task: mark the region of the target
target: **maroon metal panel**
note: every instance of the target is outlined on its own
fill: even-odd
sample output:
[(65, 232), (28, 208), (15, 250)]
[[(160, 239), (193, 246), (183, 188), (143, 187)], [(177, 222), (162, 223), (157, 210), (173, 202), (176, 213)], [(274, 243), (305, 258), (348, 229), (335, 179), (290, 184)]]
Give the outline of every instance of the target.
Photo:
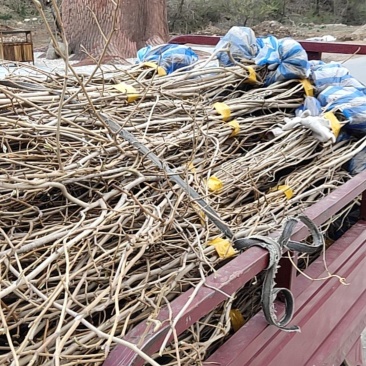
[[(366, 314), (364, 310), (366, 302), (366, 222), (359, 222), (352, 228), (327, 251), (328, 263), (333, 259), (329, 267), (330, 271), (346, 277), (351, 285), (343, 286), (335, 279), (318, 282), (313, 282), (301, 276), (297, 279), (301, 282), (307, 282), (307, 287), (297, 294), (296, 303), (297, 309), (293, 323), (302, 326), (302, 333), (298, 334), (281, 332), (272, 327), (266, 325), (262, 314), (258, 314), (236, 333), (208, 359), (204, 365), (239, 366), (274, 366), (287, 364), (290, 359), (293, 365), (324, 365), (318, 360), (324, 360), (328, 357), (333, 357), (333, 362), (328, 365), (336, 365), (340, 359), (345, 357), (366, 325)], [(313, 265), (305, 272), (312, 277), (326, 276), (323, 265), (323, 273), (319, 272), (320, 267), (318, 259), (313, 269)], [(311, 362), (310, 357), (317, 358), (318, 362)]]
[[(310, 60), (317, 59), (321, 59), (322, 53), (329, 53), (352, 54), (358, 54), (362, 55), (366, 54), (366, 45), (358, 44), (331, 42), (330, 43), (326, 42), (310, 41), (303, 40), (299, 41), (299, 42), (307, 52)], [(219, 41), (221, 37), (217, 36), (193, 35), (183, 35), (174, 37), (168, 42), (175, 44), (187, 44), (204, 45), (215, 46)]]
[(168, 43), (175, 44), (192, 44), (199, 45), (216, 46), (216, 45), (219, 41), (221, 37), (217, 36), (194, 35), (179, 35), (181, 36), (176, 36), (170, 39)]
[[(242, 286), (266, 267), (268, 260), (267, 252), (259, 248), (251, 248), (218, 270), (216, 274), (209, 276), (206, 283), (212, 288), (201, 287), (191, 304), (177, 323), (176, 330), (178, 335), (219, 305), (225, 298), (221, 291), (230, 295), (236, 291)], [(318, 225), (323, 223), (366, 189), (366, 170), (305, 211), (308, 216)], [(154, 333), (153, 326), (143, 322), (136, 326), (124, 339), (138, 345), (146, 353), (150, 355), (159, 349), (170, 327), (170, 318), (168, 309), (164, 307), (156, 318), (162, 322), (161, 328)], [(119, 345), (111, 352), (103, 366), (139, 366), (144, 364), (143, 360), (126, 347)], [(192, 294), (193, 290), (188, 290), (171, 303), (172, 318), (174, 319), (182, 308), (187, 302)], [(308, 236), (308, 230), (300, 223), (296, 228), (292, 239), (300, 241)], [(211, 289), (216, 287), (219, 291)], [(279, 235), (274, 232), (273, 236)]]
[[(363, 222), (358, 222), (347, 235), (342, 238), (342, 241), (338, 240), (336, 245), (332, 245), (331, 250), (329, 248), (326, 253), (326, 259), (327, 263), (336, 263), (337, 260), (343, 262), (348, 260), (354, 253), (355, 249), (357, 252), (358, 247), (355, 248), (350, 246), (350, 239), (349, 235), (352, 235), (352, 238), (357, 237), (360, 232), (362, 232)], [(306, 274), (312, 278), (320, 278), (324, 270), (324, 264), (323, 257), (319, 256), (311, 265), (306, 271)], [(294, 297), (297, 298), (308, 287), (311, 282), (307, 277), (301, 275), (296, 278), (296, 282), (293, 291)], [(353, 234), (351, 233), (355, 230), (358, 230)]]
[(364, 193), (363, 191), (362, 197), (360, 211), (360, 217), (362, 220), (366, 220), (366, 190)]
[[(330, 218), (354, 199), (361, 195), (366, 189), (366, 170), (356, 176), (340, 187), (335, 190), (323, 199), (319, 201), (307, 209), (305, 210), (305, 214), (315, 222), (315, 224), (320, 225)], [(307, 234), (307, 228), (303, 225), (299, 224), (296, 231), (292, 237), (293, 240), (303, 240)]]
[(305, 41), (298, 41), (303, 47), (306, 51), (311, 52), (330, 53), (353, 54), (358, 54), (362, 55), (366, 54), (366, 45), (358, 44), (331, 42)]
[(316, 52), (308, 51), (306, 50), (308, 56), (308, 60), (321, 60), (322, 56), (322, 53), (320, 52)]
[[(206, 282), (209, 287), (202, 287), (198, 292), (191, 304), (177, 323), (176, 330), (177, 334), (180, 334), (203, 316), (211, 311), (227, 298), (223, 293), (232, 294), (248, 281), (256, 275), (268, 265), (268, 255), (266, 251), (259, 248), (251, 248), (245, 252), (245, 256), (241, 255), (231, 261), (229, 266), (225, 266), (218, 270), (217, 273), (208, 277)], [(162, 322), (162, 326), (158, 331), (154, 332), (154, 325), (148, 325), (144, 322), (135, 327), (124, 339), (138, 345), (146, 353), (150, 355), (158, 350), (170, 328), (169, 311), (165, 306), (156, 318)], [(104, 363), (104, 366), (125, 366), (129, 365), (138, 366), (142, 366), (145, 362), (132, 351), (124, 346), (118, 345), (111, 353)], [(184, 293), (171, 303), (171, 312), (173, 320), (178, 314), (182, 308), (190, 299), (193, 289)], [(212, 287), (221, 291), (221, 292), (213, 290)]]
[[(311, 358), (307, 362), (307, 364), (316, 365), (340, 365), (347, 358), (355, 344), (360, 338), (361, 334), (366, 326), (365, 306), (366, 302), (366, 291), (364, 291), (362, 295), (352, 305), (338, 324), (328, 336), (324, 340)], [(338, 302), (342, 301), (342, 306), (344, 301), (341, 297)], [(354, 364), (354, 366), (363, 364), (362, 361), (360, 363)], [(327, 311), (332, 313), (332, 307)], [(334, 307), (338, 307), (333, 301)], [(347, 366), (351, 366), (352, 365), (347, 363)], [(362, 274), (365, 275), (366, 271)]]
[(365, 366), (366, 364), (366, 359), (364, 358), (361, 337), (359, 336), (355, 344), (345, 359), (346, 365), (351, 366)]
[[(287, 256), (285, 256), (281, 258), (279, 265), (280, 267), (276, 276), (276, 279), (277, 287), (281, 287), (286, 288), (292, 290), (296, 277), (296, 270), (295, 268)], [(293, 262), (297, 263), (297, 256), (296, 252), (291, 254)]]

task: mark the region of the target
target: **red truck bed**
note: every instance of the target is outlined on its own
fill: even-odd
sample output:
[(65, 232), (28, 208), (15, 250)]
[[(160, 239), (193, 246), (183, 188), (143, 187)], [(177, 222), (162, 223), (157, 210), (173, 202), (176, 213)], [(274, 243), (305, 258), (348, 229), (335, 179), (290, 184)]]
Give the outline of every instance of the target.
[[(302, 276), (296, 276), (296, 271), (288, 260), (283, 260), (280, 272), (277, 277), (280, 286), (285, 286), (291, 289), (294, 294), (296, 303), (296, 311), (293, 323), (301, 326), (302, 333), (287, 333), (268, 326), (261, 311), (251, 319), (213, 354), (209, 358), (203, 365), (237, 366), (330, 365), (340, 366), (343, 362), (350, 366), (364, 365), (360, 335), (366, 325), (366, 171), (352, 179), (329, 195), (306, 210), (305, 214), (318, 225), (322, 224), (357, 197), (362, 194), (361, 216), (359, 221), (327, 250), (326, 254), (329, 271), (347, 279), (347, 285), (341, 283), (336, 277), (323, 281), (312, 281)], [(194, 298), (177, 321), (175, 329), (177, 336), (215, 308), (226, 299), (225, 294), (231, 295), (265, 268), (268, 262), (268, 252), (254, 246), (232, 260), (207, 279), (207, 286), (201, 288), (194, 294)], [(162, 308), (158, 317), (161, 322), (160, 328), (156, 329), (150, 324), (142, 322), (127, 335), (125, 339), (139, 346), (142, 351), (151, 355), (159, 349), (170, 329), (170, 318), (176, 318), (193, 294), (194, 289), (190, 289), (172, 302), (170, 309)], [(301, 41), (310, 58), (320, 58), (322, 52), (333, 53), (366, 54), (366, 46), (362, 45)], [(110, 354), (103, 366), (142, 366), (145, 362), (135, 353), (126, 347), (119, 345)], [(170, 42), (179, 44), (216, 45), (220, 37), (204, 36), (181, 36), (173, 38)], [(305, 271), (311, 278), (321, 278), (328, 275), (324, 268), (323, 259), (319, 258)], [(298, 225), (292, 239), (299, 241), (304, 240), (308, 234), (307, 229), (302, 225)]]

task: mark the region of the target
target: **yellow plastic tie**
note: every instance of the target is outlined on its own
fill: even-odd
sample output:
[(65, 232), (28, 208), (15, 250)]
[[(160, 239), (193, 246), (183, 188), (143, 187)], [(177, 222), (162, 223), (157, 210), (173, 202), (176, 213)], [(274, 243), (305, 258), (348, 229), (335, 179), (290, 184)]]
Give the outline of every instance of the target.
[(342, 127), (342, 126), (338, 119), (334, 114), (333, 112), (327, 112), (322, 116), (330, 121), (331, 128), (336, 138), (337, 138), (339, 134)]
[(187, 164), (187, 168), (190, 172), (195, 173), (197, 172), (197, 169), (195, 168), (193, 163), (192, 162), (188, 162)]
[(230, 119), (231, 115), (231, 112), (230, 108), (227, 104), (220, 102), (218, 102), (213, 105), (213, 106), (217, 112), (221, 115), (224, 121), (226, 122)]
[(249, 75), (248, 77), (245, 81), (245, 83), (257, 83), (257, 79), (256, 72), (254, 68), (250, 66), (248, 66), (245, 68), (249, 71)]
[(165, 69), (154, 62), (144, 62), (142, 65), (142, 66), (153, 69), (157, 70), (158, 75), (161, 76), (166, 76), (167, 74), (166, 70)]
[(236, 253), (234, 249), (229, 241), (221, 238), (216, 238), (207, 243), (209, 244), (207, 245), (214, 246), (215, 249), (220, 258), (228, 258), (234, 256)]
[(289, 200), (294, 196), (294, 192), (292, 188), (287, 185), (278, 185), (280, 186), (273, 187), (270, 191), (270, 192), (283, 191), (287, 199)]
[(209, 178), (207, 182), (207, 186), (209, 190), (209, 191), (213, 192), (217, 192), (221, 190), (223, 187), (223, 182), (218, 178), (214, 176), (213, 176)]
[(127, 94), (127, 102), (130, 103), (131, 103), (137, 100), (140, 96), (136, 89), (132, 86), (128, 84), (124, 83), (120, 83), (112, 86), (114, 87), (114, 88), (123, 93)]
[(201, 210), (200, 206), (197, 204), (192, 204), (192, 206), (197, 215), (199, 216), (200, 220), (202, 226), (205, 225), (206, 215), (203, 210)]
[(310, 96), (310, 97), (314, 96), (314, 87), (311, 83), (309, 79), (303, 79), (299, 82), (303, 85), (306, 96)]
[(236, 309), (232, 309), (229, 313), (231, 324), (234, 331), (235, 332), (236, 332), (245, 324), (245, 320), (240, 310)]
[(141, 66), (148, 68), (156, 69), (159, 66), (154, 62), (145, 62), (141, 64), (143, 65)]
[(226, 124), (233, 128), (233, 130), (230, 136), (230, 137), (234, 137), (238, 135), (240, 132), (240, 126), (237, 120), (233, 120), (229, 122)]

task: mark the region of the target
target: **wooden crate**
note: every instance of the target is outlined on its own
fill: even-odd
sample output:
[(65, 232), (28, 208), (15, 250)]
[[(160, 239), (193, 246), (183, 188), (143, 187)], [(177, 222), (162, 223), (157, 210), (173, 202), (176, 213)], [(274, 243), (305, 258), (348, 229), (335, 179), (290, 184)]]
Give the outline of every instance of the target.
[(34, 62), (33, 47), (32, 36), (30, 31), (23, 31), (19, 30), (13, 31), (0, 31), (0, 59), (11, 61), (22, 62)]

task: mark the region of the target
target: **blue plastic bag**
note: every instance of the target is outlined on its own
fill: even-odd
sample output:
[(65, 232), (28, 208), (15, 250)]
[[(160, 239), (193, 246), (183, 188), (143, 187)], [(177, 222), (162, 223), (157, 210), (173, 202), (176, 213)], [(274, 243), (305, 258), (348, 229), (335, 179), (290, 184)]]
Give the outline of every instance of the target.
[[(269, 37), (257, 38), (257, 42), (259, 49), (259, 51), (255, 59), (256, 64), (260, 66), (269, 66), (269, 69), (275, 70), (281, 61), (279, 53), (279, 41), (276, 37), (272, 36), (267, 36)], [(273, 67), (270, 66), (273, 65)]]
[(311, 69), (314, 68), (319, 67), (323, 65), (327, 65), (326, 64), (324, 61), (320, 60), (310, 60), (309, 63)]
[(349, 122), (344, 127), (347, 132), (352, 135), (366, 135), (366, 96), (362, 90), (351, 87), (330, 86), (323, 91), (318, 95), (318, 99), (322, 106), (327, 108), (325, 110), (339, 110)]
[(228, 32), (219, 42), (214, 49), (214, 53), (217, 52), (217, 57), (221, 66), (233, 66), (234, 64), (226, 51), (220, 53), (219, 51), (226, 48), (229, 48), (231, 56), (235, 61), (239, 61), (243, 59), (247, 59), (251, 60), (256, 56), (258, 52), (258, 48), (257, 41), (255, 34), (251, 28), (245, 27), (240, 27), (236, 26), (231, 28)]
[(296, 109), (295, 114), (298, 118), (299, 117), (306, 111), (308, 111), (310, 116), (317, 116), (321, 115), (322, 111), (321, 105), (317, 98), (306, 96), (305, 100), (303, 105)]
[(333, 86), (354, 87), (357, 89), (363, 89), (366, 87), (360, 82), (351, 76), (348, 69), (337, 63), (332, 62), (327, 64), (323, 63), (311, 63), (311, 78), (318, 92), (320, 92), (329, 86)]
[(345, 125), (345, 130), (349, 133), (353, 135), (362, 136), (366, 135), (366, 97), (364, 103), (364, 104), (358, 106), (348, 105), (343, 105), (340, 109), (347, 120), (351, 121)]
[(365, 148), (357, 154), (346, 164), (346, 168), (349, 172), (352, 175), (356, 175), (366, 170), (366, 148)]
[(318, 95), (318, 99), (323, 107), (329, 105), (330, 108), (337, 107), (344, 104), (362, 105), (365, 101), (365, 94), (360, 90), (352, 87), (329, 86)]
[(189, 47), (181, 45), (168, 44), (164, 45), (160, 45), (155, 47), (149, 46), (144, 47), (137, 52), (137, 56), (138, 62), (154, 62), (165, 70), (166, 74), (170, 74), (175, 71), (181, 68), (189, 66), (193, 64), (198, 61), (198, 55)]
[(310, 73), (310, 65), (308, 61), (308, 57), (306, 52), (298, 42), (290, 38), (286, 38), (278, 40), (275, 37), (272, 36), (264, 38), (260, 38), (257, 40), (260, 50), (255, 60), (257, 65), (268, 65), (268, 69), (271, 70), (265, 81), (265, 85), (269, 85), (275, 82), (296, 79), (304, 79), (308, 77)]

